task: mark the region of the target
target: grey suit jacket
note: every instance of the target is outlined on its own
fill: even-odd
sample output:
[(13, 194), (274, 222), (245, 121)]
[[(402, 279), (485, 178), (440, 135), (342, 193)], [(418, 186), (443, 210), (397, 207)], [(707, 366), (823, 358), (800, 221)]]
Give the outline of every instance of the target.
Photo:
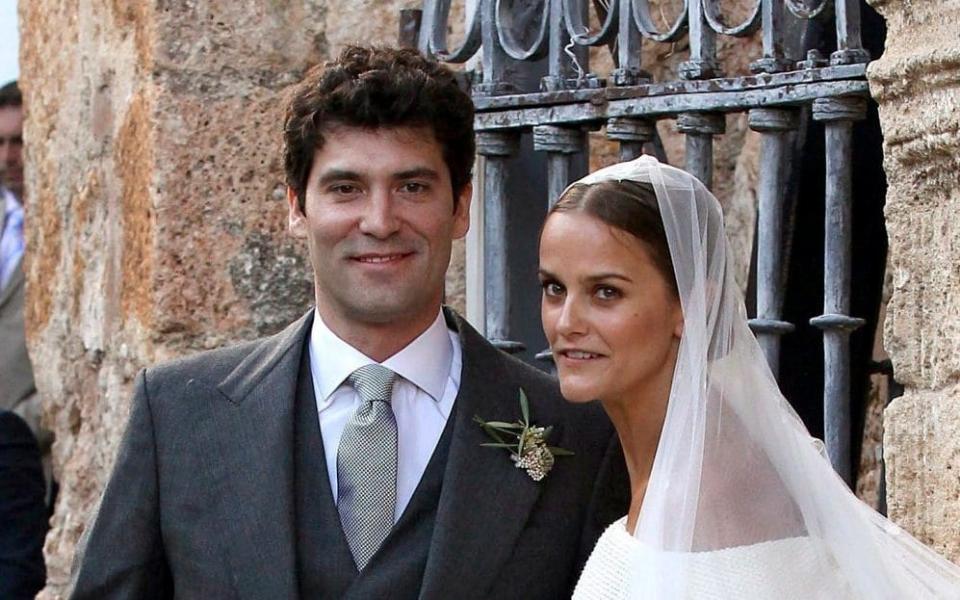
[[(73, 598), (213, 598), (288, 599), (297, 597), (293, 478), (294, 395), (301, 354), (312, 320), (312, 311), (279, 334), (239, 346), (213, 351), (143, 371), (138, 375), (131, 414), (114, 469), (97, 513), (83, 536), (71, 584)], [(622, 460), (611, 454), (612, 427), (597, 406), (573, 406), (561, 400), (554, 380), (495, 349), (457, 315), (447, 311), (447, 321), (459, 331), (463, 350), (463, 369), (448, 460), (420, 597), (426, 599), (506, 598), (568, 598), (584, 559), (605, 525), (626, 512), (626, 487), (608, 483), (624, 481)], [(475, 414), (489, 420), (519, 419), (518, 388), (528, 393), (534, 423), (555, 426), (550, 442), (574, 451), (576, 456), (559, 458), (553, 471), (539, 484), (513, 465), (505, 451), (480, 446), (489, 440), (472, 420)], [(595, 489), (600, 472), (602, 482), (607, 489)]]
[(0, 409), (12, 410), (32, 395), (35, 390), (32, 368), (26, 348), (24, 324), (24, 300), (25, 282), (21, 263), (16, 268), (11, 279), (0, 293)]

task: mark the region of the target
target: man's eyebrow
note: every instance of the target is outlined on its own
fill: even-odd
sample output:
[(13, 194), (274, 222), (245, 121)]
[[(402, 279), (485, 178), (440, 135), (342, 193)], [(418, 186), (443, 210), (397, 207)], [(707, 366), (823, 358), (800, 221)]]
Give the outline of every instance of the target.
[(340, 181), (344, 180), (349, 181), (358, 181), (362, 179), (361, 175), (358, 173), (353, 171), (342, 169), (330, 169), (321, 173), (317, 180), (318, 183), (322, 185), (334, 181)]
[(440, 174), (434, 169), (427, 167), (416, 167), (398, 172), (393, 175), (393, 179), (407, 179), (422, 178), (434, 180), (438, 180), (440, 178)]

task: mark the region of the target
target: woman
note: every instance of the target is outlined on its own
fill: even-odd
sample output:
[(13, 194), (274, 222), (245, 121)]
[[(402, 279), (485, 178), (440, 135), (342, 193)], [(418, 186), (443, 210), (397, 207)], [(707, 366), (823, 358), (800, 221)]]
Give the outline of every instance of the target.
[(628, 514), (610, 527), (598, 543), (578, 583), (574, 598), (728, 599), (847, 598), (960, 598), (960, 570), (857, 500), (831, 468), (819, 442), (811, 437), (780, 393), (746, 321), (743, 302), (734, 283), (719, 203), (694, 177), (646, 156), (595, 172), (567, 189), (547, 218), (541, 237), (542, 320), (555, 358), (563, 395), (573, 403), (599, 399), (613, 422), (622, 443), (631, 480), (632, 500)]

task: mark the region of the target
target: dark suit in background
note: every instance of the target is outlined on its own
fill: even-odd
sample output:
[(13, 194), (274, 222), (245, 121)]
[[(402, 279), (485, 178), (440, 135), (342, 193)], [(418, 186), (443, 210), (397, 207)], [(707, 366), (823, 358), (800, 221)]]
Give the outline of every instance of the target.
[[(345, 540), (330, 489), (305, 349), (313, 311), (276, 336), (147, 369), (138, 376), (129, 424), (100, 507), (80, 546), (72, 598), (235, 598), (258, 599), (329, 598), (404, 598), (443, 599), (499, 598), (568, 599), (586, 556), (605, 526), (626, 512), (628, 497), (612, 482), (626, 479), (621, 457), (606, 459), (614, 431), (598, 405), (569, 405), (560, 396), (554, 379), (498, 351), (451, 311), (446, 321), (459, 332), (463, 361), (460, 389), (445, 430), (410, 505), (366, 568), (358, 574)], [(535, 482), (513, 465), (506, 450), (481, 447), (490, 440), (473, 420), (475, 414), (489, 420), (519, 419), (518, 389), (523, 387), (530, 399), (532, 423), (555, 426), (549, 443), (575, 451), (575, 456), (561, 458), (543, 481)], [(605, 489), (596, 489), (598, 475), (609, 461), (611, 473), (604, 474)]]
[(31, 599), (42, 589), (45, 579), (45, 569), (42, 551), (47, 527), (47, 513), (44, 501), (45, 485), (38, 445), (28, 426), (19, 416), (7, 411), (0, 411), (0, 598), (7, 600)]

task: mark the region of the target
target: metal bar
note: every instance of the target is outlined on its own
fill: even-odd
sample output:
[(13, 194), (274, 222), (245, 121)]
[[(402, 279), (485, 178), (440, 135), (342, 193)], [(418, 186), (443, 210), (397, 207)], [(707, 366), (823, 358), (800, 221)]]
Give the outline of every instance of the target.
[(685, 167), (688, 172), (693, 175), (708, 187), (712, 188), (713, 178), (712, 135), (696, 133), (687, 133), (685, 143)]
[(655, 122), (643, 119), (614, 118), (607, 121), (606, 132), (608, 138), (619, 142), (619, 154), (621, 162), (632, 160), (640, 156), (643, 152), (643, 148), (645, 144), (654, 140), (656, 135), (656, 126)]
[(400, 9), (399, 19), (398, 46), (404, 48), (418, 48), (419, 35), (423, 16), (423, 11), (419, 9)]
[(697, 178), (707, 187), (712, 189), (713, 175), (713, 136), (724, 133), (725, 129), (725, 120), (723, 114), (711, 113), (683, 113), (677, 117), (677, 130), (686, 135), (686, 153), (685, 158), (686, 170)]
[(584, 151), (586, 147), (586, 135), (582, 129), (549, 125), (533, 127), (533, 150), (547, 152), (547, 158), (548, 206), (552, 207), (570, 182), (571, 156), (577, 153)]
[(482, 82), (473, 88), (474, 94), (481, 96), (492, 96), (516, 92), (516, 87), (511, 83), (512, 74), (509, 68), (509, 58), (501, 46), (497, 30), (495, 7), (496, 3), (490, 0), (480, 0), (481, 4), (477, 10), (481, 11), (482, 43), (481, 48)]
[(866, 101), (859, 98), (823, 98), (813, 104), (813, 119), (825, 123), (826, 156), (824, 285), (824, 314), (811, 320), (811, 324), (824, 330), (824, 426), (827, 451), (835, 470), (851, 486), (854, 480), (851, 455), (850, 378), (849, 334), (864, 323), (863, 319), (850, 318), (851, 244), (852, 179), (851, 174), (852, 122), (866, 116)]
[(784, 51), (784, 29), (783, 25), (784, 11), (783, 0), (762, 0), (762, 33), (763, 57), (750, 64), (750, 70), (755, 73), (773, 73), (790, 70), (793, 66), (791, 61), (787, 60)]
[(620, 86), (636, 85), (648, 77), (642, 71), (642, 56), (641, 52), (642, 38), (639, 31), (635, 25), (632, 14), (633, 10), (633, 0), (616, 0), (619, 2), (618, 19), (617, 52), (617, 67), (611, 74), (614, 85)]
[(869, 52), (863, 49), (861, 41), (861, 25), (859, 0), (835, 0), (835, 15), (837, 46), (837, 51), (831, 54), (831, 64), (839, 64), (865, 63), (870, 60)]
[(689, 111), (736, 112), (758, 107), (779, 107), (798, 106), (822, 97), (860, 95), (865, 97), (870, 94), (867, 81), (852, 81), (835, 81), (783, 86), (774, 88), (710, 93), (682, 94), (631, 98), (622, 100), (591, 102), (477, 113), (475, 120), (475, 129), (480, 130), (527, 128), (542, 124), (570, 125), (583, 124), (597, 124), (613, 117), (668, 117)]
[[(578, 44), (571, 44), (571, 39), (565, 21), (563, 0), (548, 0), (549, 10), (549, 26), (548, 75), (541, 79), (541, 88), (549, 93), (567, 89), (589, 88), (596, 89), (602, 84), (596, 75), (589, 72), (589, 57), (588, 48)], [(586, 2), (582, 2), (578, 4), (581, 14), (581, 20), (585, 22), (588, 15)], [(586, 35), (588, 30), (576, 33)]]
[(484, 132), (477, 135), (477, 152), (484, 157), (483, 199), (484, 203), (484, 266), (486, 321), (486, 337), (492, 341), (505, 342), (510, 340), (509, 320), (511, 311), (511, 290), (509, 272), (509, 222), (507, 215), (506, 172), (508, 159), (517, 153), (519, 148), (519, 134), (515, 132)]
[(437, 26), (435, 18), (436, 5), (441, 0), (423, 0), (422, 18), (420, 27), (424, 34), (418, 37), (418, 48), (423, 55), (432, 55), (430, 43), (434, 30)]
[(564, 48), (569, 42), (569, 37), (563, 22), (563, 13), (562, 0), (546, 0), (544, 10), (549, 10), (548, 65), (548, 75), (542, 78), (543, 89), (549, 91), (561, 90), (565, 88), (565, 81), (571, 73), (567, 63), (571, 60), (564, 52)]
[(711, 79), (721, 76), (721, 71), (716, 59), (716, 48), (715, 33), (706, 20), (704, 13), (704, 2), (716, 3), (716, 0), (688, 0), (688, 13), (690, 58), (679, 66), (679, 74), (681, 78), (689, 80), (702, 79)]
[(750, 111), (748, 120), (750, 128), (761, 133), (761, 163), (759, 189), (757, 272), (757, 318), (750, 321), (751, 328), (755, 333), (773, 374), (777, 377), (779, 368), (780, 339), (783, 334), (793, 330), (794, 325), (781, 320), (784, 290), (782, 274), (783, 234), (783, 209), (786, 190), (784, 177), (788, 146), (787, 132), (798, 127), (798, 116), (796, 110), (778, 109), (755, 109)]
[(547, 158), (548, 205), (549, 209), (555, 204), (570, 181), (570, 160), (568, 156), (564, 154), (556, 152), (549, 152)]
[[(684, 94), (713, 93), (727, 91), (739, 92), (821, 82), (865, 79), (866, 65), (859, 64), (828, 67), (813, 67), (790, 72), (699, 81), (676, 81), (649, 83), (640, 83), (630, 86), (518, 94), (476, 98), (474, 102), (477, 112), (505, 109), (580, 102), (601, 103), (629, 98)], [(818, 54), (813, 50), (810, 54)]]

